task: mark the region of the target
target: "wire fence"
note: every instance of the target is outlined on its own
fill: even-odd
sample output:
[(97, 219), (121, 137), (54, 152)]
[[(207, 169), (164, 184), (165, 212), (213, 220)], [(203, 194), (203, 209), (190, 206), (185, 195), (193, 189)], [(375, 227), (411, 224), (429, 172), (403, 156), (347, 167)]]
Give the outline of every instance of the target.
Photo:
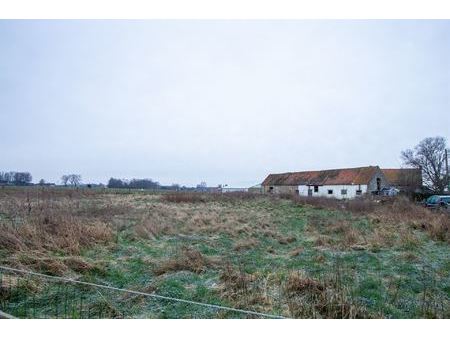
[(19, 318), (56, 318), (82, 319), (103, 318), (285, 318), (281, 316), (240, 309), (214, 304), (210, 304), (160, 295), (152, 293), (123, 289), (115, 287), (61, 277), (47, 275), (29, 271), (0, 266), (0, 313), (4, 314), (6, 318), (9, 316)]

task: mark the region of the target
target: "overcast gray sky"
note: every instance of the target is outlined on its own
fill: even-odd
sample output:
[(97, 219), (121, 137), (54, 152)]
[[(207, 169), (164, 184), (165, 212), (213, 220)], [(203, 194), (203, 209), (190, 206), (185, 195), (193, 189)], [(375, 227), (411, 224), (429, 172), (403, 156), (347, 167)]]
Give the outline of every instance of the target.
[(372, 165), (400, 167), (400, 150), (413, 146), (427, 136), (445, 136), (449, 142), (450, 117), (450, 21), (0, 21), (0, 170), (31, 171), (34, 180), (58, 181), (63, 173), (80, 173), (84, 182), (105, 182), (110, 178), (149, 177), (165, 184), (177, 183), (191, 185), (204, 181), (211, 185), (247, 186), (261, 182), (268, 173)]

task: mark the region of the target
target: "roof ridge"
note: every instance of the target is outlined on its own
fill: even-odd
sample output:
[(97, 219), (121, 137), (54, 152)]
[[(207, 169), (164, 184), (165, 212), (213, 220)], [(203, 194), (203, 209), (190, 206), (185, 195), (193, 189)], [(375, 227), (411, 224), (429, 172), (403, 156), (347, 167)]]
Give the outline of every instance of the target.
[(381, 169), (382, 168), (377, 165), (374, 166), (372, 165), (368, 166), (355, 167), (339, 168), (328, 169), (314, 170), (308, 170), (296, 171), (277, 173), (272, 173), (268, 175), (277, 175), (294, 174), (298, 173), (315, 172), (331, 171), (340, 170), (353, 170), (358, 169), (375, 168), (377, 167)]
[(302, 182), (310, 184), (326, 184), (326, 182), (348, 182), (346, 184), (367, 184), (376, 171), (382, 169), (377, 165), (375, 166), (371, 165), (369, 166), (346, 168), (318, 170), (312, 170), (280, 173), (276, 174), (269, 174), (263, 183), (270, 184), (270, 182), (278, 182), (278, 184), (296, 185)]

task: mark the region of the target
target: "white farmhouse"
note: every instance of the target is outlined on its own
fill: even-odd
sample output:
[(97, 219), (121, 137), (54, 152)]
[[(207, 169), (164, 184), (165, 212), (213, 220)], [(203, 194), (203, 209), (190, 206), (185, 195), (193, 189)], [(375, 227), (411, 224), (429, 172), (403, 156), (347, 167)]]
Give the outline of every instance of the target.
[(381, 169), (377, 166), (369, 166), (367, 167), (337, 169), (317, 171), (312, 171), (294, 172), (278, 174), (271, 174), (266, 178), (262, 184), (264, 193), (294, 193), (303, 196), (332, 197), (340, 199), (347, 198), (353, 198), (368, 193), (377, 192), (389, 185)]

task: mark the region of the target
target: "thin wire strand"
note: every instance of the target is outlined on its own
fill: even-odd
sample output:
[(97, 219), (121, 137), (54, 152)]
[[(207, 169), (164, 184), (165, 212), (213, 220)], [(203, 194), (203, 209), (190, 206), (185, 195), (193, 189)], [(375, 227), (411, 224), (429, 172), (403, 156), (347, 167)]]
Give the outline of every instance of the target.
[(148, 293), (144, 292), (125, 289), (105, 285), (97, 284), (89, 282), (78, 281), (73, 279), (63, 277), (46, 275), (41, 273), (2, 266), (0, 266), (0, 269), (19, 273), (32, 275), (50, 279), (57, 280), (65, 282), (78, 284), (102, 288), (112, 290), (134, 294), (146, 296), (154, 298), (173, 301), (195, 305), (213, 308), (221, 310), (226, 310), (245, 314), (254, 315), (267, 318), (282, 319), (286, 319), (286, 317), (257, 312), (255, 311), (239, 309), (230, 307), (213, 304), (197, 302), (184, 299), (177, 298), (159, 295), (154, 293)]

